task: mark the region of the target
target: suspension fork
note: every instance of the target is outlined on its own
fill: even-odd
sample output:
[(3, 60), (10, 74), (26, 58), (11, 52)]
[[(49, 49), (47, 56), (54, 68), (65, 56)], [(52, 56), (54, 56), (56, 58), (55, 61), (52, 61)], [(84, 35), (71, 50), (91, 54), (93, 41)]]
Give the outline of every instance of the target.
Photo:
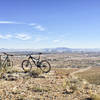
[(37, 66), (36, 60), (35, 62), (33, 58), (31, 58), (32, 62), (36, 65), (34, 66)]
[(29, 57), (28, 60), (31, 64), (30, 60), (32, 60), (32, 61), (36, 66), (34, 59), (33, 61), (32, 57)]
[(30, 60), (30, 57), (27, 59)]
[(6, 61), (7, 63), (8, 55), (3, 62), (3, 63), (0, 64), (2, 65), (0, 66), (5, 67)]

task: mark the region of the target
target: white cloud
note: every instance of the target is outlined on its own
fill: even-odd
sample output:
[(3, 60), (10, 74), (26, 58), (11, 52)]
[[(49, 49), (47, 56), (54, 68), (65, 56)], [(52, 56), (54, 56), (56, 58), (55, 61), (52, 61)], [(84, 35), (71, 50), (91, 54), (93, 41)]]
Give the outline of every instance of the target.
[(0, 24), (18, 24), (16, 22), (10, 21), (0, 21)]
[(0, 39), (8, 39), (12, 38), (12, 35), (8, 34), (6, 35), (0, 35)]
[(44, 39), (41, 39), (43, 38), (38, 37), (35, 39), (35, 42), (39, 42)]
[(41, 31), (45, 31), (45, 28), (42, 26), (35, 23), (32, 23), (27, 25), (32, 26), (36, 29), (40, 30)]
[(23, 33), (19, 34), (18, 34), (14, 37), (21, 40), (28, 40), (32, 37), (27, 34)]
[(36, 29), (40, 30), (41, 31), (45, 31), (45, 28), (42, 26), (35, 23), (28, 23), (30, 24), (26, 23), (19, 22), (11, 21), (0, 21), (0, 24), (20, 24), (25, 25), (32, 26)]
[(35, 23), (32, 23), (27, 25), (31, 26), (35, 26), (37, 24)]
[(6, 39), (14, 37), (12, 35), (8, 34), (5, 36)]
[(54, 43), (59, 43), (61, 41), (59, 40), (53, 40)]
[(0, 34), (0, 39), (7, 39), (14, 38), (22, 40), (28, 40), (32, 37), (27, 34), (23, 33), (20, 34), (13, 35), (9, 34), (3, 35)]
[(41, 36), (37, 35), (34, 39), (34, 43), (41, 42), (49, 39), (47, 38), (49, 37)]
[(45, 28), (40, 25), (36, 25), (35, 28), (41, 31), (45, 31)]
[(0, 24), (27, 24), (25, 23), (12, 21), (0, 21)]

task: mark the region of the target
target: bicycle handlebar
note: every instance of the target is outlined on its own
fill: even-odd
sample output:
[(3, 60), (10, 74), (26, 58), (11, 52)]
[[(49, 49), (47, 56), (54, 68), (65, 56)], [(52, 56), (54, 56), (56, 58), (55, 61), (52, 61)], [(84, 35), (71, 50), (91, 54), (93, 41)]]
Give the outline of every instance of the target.
[(2, 53), (5, 55), (9, 56), (13, 56), (15, 55), (8, 54), (4, 52)]
[(37, 58), (32, 57), (33, 54), (28, 54), (25, 56), (29, 56), (31, 58), (35, 58), (33, 59), (39, 60), (40, 59), (40, 55), (43, 53), (38, 53), (39, 55), (39, 57)]
[[(30, 54), (26, 54), (26, 56), (29, 56), (34, 55), (32, 53)], [(41, 52), (37, 54), (39, 55), (43, 54), (41, 53)]]

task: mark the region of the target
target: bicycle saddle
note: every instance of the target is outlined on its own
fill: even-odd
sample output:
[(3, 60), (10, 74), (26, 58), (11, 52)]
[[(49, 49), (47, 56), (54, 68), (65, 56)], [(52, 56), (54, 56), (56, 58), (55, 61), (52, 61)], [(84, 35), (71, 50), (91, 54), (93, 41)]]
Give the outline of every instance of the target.
[(42, 52), (38, 53), (40, 55), (43, 53), (40, 53)]

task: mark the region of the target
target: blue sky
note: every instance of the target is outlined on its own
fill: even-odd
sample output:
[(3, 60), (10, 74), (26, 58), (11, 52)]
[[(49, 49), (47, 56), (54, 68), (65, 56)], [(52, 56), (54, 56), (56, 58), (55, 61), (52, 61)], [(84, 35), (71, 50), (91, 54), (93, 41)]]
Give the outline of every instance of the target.
[(79, 48), (100, 48), (100, 0), (0, 0), (0, 48), (11, 48), (24, 49), (28, 48), (32, 49), (37, 48), (49, 48), (60, 47)]

